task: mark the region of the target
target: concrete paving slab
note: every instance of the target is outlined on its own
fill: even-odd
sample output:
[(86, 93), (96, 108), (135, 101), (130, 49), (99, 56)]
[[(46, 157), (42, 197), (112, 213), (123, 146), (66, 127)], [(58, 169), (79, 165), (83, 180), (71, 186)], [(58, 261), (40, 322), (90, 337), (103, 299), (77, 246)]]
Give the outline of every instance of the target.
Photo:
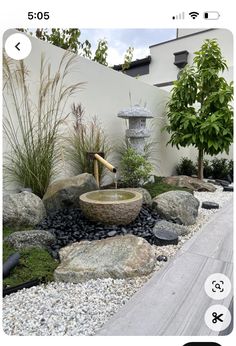
[(159, 271), (128, 301), (126, 305), (115, 314), (103, 327), (96, 335), (125, 335), (129, 336), (134, 335), (141, 335), (145, 336), (154, 335), (183, 335), (187, 336), (208, 335), (218, 335), (220, 332), (214, 332), (205, 325), (204, 318), (205, 312), (210, 305), (219, 304), (229, 307), (232, 300), (232, 294), (223, 300), (217, 301), (208, 297), (204, 289), (204, 285), (205, 281), (210, 274), (218, 272), (225, 273), (232, 281), (233, 269), (232, 261), (233, 247), (232, 237), (233, 231), (233, 200), (225, 205), (219, 213), (215, 214), (207, 224), (189, 241), (185, 243), (181, 250), (168, 264)]

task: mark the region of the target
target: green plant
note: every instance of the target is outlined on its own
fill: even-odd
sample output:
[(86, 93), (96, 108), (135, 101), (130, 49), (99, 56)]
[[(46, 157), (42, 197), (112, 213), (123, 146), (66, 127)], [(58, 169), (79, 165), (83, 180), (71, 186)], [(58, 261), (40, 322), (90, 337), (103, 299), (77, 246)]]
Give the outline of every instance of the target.
[(101, 39), (98, 41), (98, 45), (94, 55), (94, 58), (92, 60), (97, 62), (101, 64), (106, 66), (108, 65), (107, 61), (107, 57), (108, 53), (107, 54), (108, 48), (108, 44), (107, 40), (103, 39)]
[[(4, 287), (13, 287), (20, 284), (33, 279), (43, 279), (47, 282), (53, 280), (53, 273), (57, 266), (58, 266), (58, 262), (52, 258), (50, 254), (46, 250), (34, 248), (35, 249), (30, 249), (20, 250), (20, 260), (18, 265), (13, 269), (8, 277), (3, 280)], [(5, 244), (3, 246), (3, 261), (6, 261), (8, 257), (12, 254), (17, 250)]]
[(57, 164), (60, 158), (60, 149), (58, 143), (58, 131), (65, 118), (64, 112), (69, 98), (80, 89), (82, 83), (67, 85), (65, 79), (72, 73), (75, 56), (67, 52), (62, 58), (55, 73), (51, 73), (51, 65), (46, 62), (44, 56), (41, 57), (39, 88), (36, 94), (36, 102), (34, 102), (30, 95), (30, 85), (29, 81), (31, 74), (28, 70), (23, 60), (17, 61), (13, 61), (4, 54), (3, 59), (3, 78), (4, 82), (3, 89), (4, 111), (5, 109), (3, 125), (4, 135), (9, 145), (9, 150), (5, 156), (4, 170), (6, 174), (6, 179), (18, 184), (22, 187), (30, 187), (34, 193), (42, 198), (52, 178), (56, 172)]
[(196, 168), (192, 160), (185, 157), (183, 158), (182, 158), (180, 163), (177, 165), (176, 170), (178, 175), (184, 175), (191, 176), (195, 174), (196, 174)]
[(233, 112), (231, 104), (233, 99), (233, 87), (232, 82), (228, 84), (226, 80), (221, 75), (227, 68), (226, 62), (222, 55), (220, 48), (216, 40), (205, 40), (200, 50), (195, 53), (194, 62), (192, 66), (186, 66), (182, 71), (179, 78), (175, 83), (168, 106), (167, 116), (169, 120), (169, 124), (163, 128), (172, 135), (169, 141), (172, 145), (185, 147), (192, 145), (198, 149), (198, 178), (203, 179), (203, 160), (204, 154), (215, 155), (224, 151), (228, 154), (230, 145), (233, 141)]
[(230, 166), (228, 160), (224, 158), (218, 159), (219, 158), (214, 158), (211, 162), (212, 171), (212, 175), (214, 179), (223, 179), (227, 178), (227, 174), (228, 176), (231, 172), (231, 163)]
[[(106, 66), (108, 65), (107, 59), (108, 53), (108, 43), (106, 39), (99, 39), (94, 55), (92, 53), (92, 45), (87, 39), (83, 42), (80, 41), (81, 30), (77, 28), (61, 29), (63, 28), (53, 28), (49, 30), (44, 28), (37, 28), (34, 32), (29, 29), (19, 28), (17, 30), (28, 34), (44, 41), (46, 41), (56, 46), (69, 51), (75, 53)], [(133, 48), (129, 47), (126, 52), (124, 60), (124, 66), (128, 66), (132, 60), (133, 54)]]
[(120, 165), (121, 173), (121, 177), (122, 181), (126, 186), (131, 187), (137, 187), (146, 183), (150, 176), (152, 170), (152, 166), (145, 157), (137, 153), (136, 152), (133, 148), (129, 147), (124, 153), (121, 159)]
[(148, 191), (153, 199), (155, 197), (158, 195), (166, 192), (175, 190), (179, 191), (186, 191), (192, 194), (193, 194), (193, 191), (189, 189), (175, 186), (168, 184), (163, 181), (163, 177), (160, 177), (154, 176), (154, 182), (145, 184), (143, 187), (148, 190)]
[(212, 169), (211, 162), (209, 160), (205, 159), (203, 161), (203, 174), (204, 178), (210, 178), (208, 177), (212, 176)]
[(122, 65), (122, 72), (123, 72), (128, 69), (129, 69), (131, 62), (132, 62), (134, 49), (133, 47), (129, 47), (126, 52), (125, 55), (124, 59), (124, 63)]
[(234, 164), (232, 159), (230, 160), (229, 160), (228, 164), (228, 168), (229, 174), (231, 178), (232, 182), (234, 177), (233, 171), (234, 169)]
[[(106, 136), (103, 130), (101, 125), (95, 116), (90, 122), (86, 122), (84, 118), (84, 110), (81, 104), (72, 104), (72, 112), (75, 120), (73, 133), (66, 140), (67, 146), (65, 147), (67, 156), (75, 174), (85, 173), (85, 172), (93, 174), (93, 161), (88, 155), (89, 152), (100, 153), (98, 152), (103, 152), (106, 158), (110, 150), (110, 147)], [(99, 163), (99, 174), (101, 178), (104, 172), (104, 166)]]

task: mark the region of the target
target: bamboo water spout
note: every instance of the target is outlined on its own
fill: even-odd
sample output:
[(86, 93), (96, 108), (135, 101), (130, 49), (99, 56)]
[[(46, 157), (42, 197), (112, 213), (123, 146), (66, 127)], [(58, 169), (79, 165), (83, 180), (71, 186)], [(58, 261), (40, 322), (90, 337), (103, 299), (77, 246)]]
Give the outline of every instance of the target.
[(98, 162), (100, 162), (102, 164), (109, 170), (113, 173), (116, 173), (117, 171), (117, 169), (101, 156), (99, 154), (95, 153), (89, 153), (89, 154), (91, 158), (91, 154), (93, 154), (94, 164), (94, 176), (99, 187), (100, 185), (99, 179), (99, 175)]

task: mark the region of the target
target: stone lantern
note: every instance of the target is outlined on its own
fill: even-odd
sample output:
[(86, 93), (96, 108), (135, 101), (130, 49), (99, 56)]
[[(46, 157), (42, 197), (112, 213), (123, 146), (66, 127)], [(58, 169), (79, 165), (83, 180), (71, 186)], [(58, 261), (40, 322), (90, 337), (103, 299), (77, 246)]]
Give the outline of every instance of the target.
[(144, 154), (145, 140), (146, 138), (150, 137), (150, 130), (146, 128), (146, 119), (149, 118), (153, 118), (150, 111), (146, 108), (139, 105), (135, 105), (132, 107), (123, 109), (118, 113), (118, 117), (125, 119), (128, 119), (129, 127), (126, 131), (126, 137), (129, 141), (130, 144), (132, 148), (136, 150), (136, 152), (140, 154)]

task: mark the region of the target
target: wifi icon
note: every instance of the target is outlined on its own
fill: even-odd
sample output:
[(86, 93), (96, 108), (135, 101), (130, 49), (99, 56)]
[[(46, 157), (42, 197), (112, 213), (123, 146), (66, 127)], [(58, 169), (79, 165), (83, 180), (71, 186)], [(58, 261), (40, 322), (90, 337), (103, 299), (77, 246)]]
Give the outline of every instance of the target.
[(189, 15), (190, 15), (192, 19), (196, 19), (199, 14), (198, 12), (194, 11), (190, 12)]

